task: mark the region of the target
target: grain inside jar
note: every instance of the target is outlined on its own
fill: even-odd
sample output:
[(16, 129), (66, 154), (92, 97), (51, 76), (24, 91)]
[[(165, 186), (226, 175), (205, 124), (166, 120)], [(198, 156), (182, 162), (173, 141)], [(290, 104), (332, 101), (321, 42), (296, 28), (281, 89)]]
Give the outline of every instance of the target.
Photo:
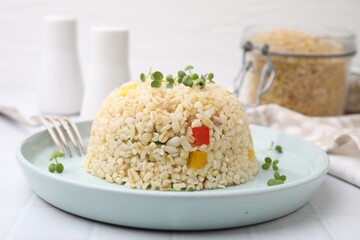
[[(261, 104), (268, 104), (273, 103), (278, 104), (307, 115), (322, 116), (339, 115), (343, 114), (347, 87), (347, 76), (349, 67), (350, 57), (338, 55), (345, 50), (343, 45), (332, 38), (319, 37), (299, 31), (286, 29), (281, 28), (254, 34), (248, 38), (253, 44), (260, 45), (268, 44), (270, 51), (270, 57), (276, 73), (275, 78), (269, 91), (261, 97)], [(259, 52), (254, 51), (249, 54), (247, 60), (252, 62), (252, 67), (246, 76), (243, 89), (240, 95), (241, 101), (248, 104), (253, 104), (257, 93), (261, 71), (267, 59)]]

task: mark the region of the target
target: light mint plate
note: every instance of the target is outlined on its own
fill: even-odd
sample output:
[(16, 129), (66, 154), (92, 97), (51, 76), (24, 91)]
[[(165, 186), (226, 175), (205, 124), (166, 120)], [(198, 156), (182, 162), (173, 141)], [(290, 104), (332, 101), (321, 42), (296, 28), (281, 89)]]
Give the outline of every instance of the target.
[[(65, 211), (87, 218), (108, 223), (141, 228), (171, 230), (193, 230), (216, 229), (235, 227), (258, 223), (278, 218), (295, 211), (309, 201), (320, 186), (329, 166), (329, 160), (324, 152), (312, 144), (303, 140), (265, 128), (256, 126), (251, 126), (258, 162), (263, 162), (264, 157), (269, 156), (279, 159), (279, 172), (287, 176), (286, 184), (269, 187), (266, 181), (273, 176), (273, 170), (261, 170), (253, 181), (237, 186), (228, 187), (224, 189), (189, 192), (168, 192), (145, 190), (133, 190), (117, 184), (112, 184), (86, 173), (80, 166), (81, 158), (65, 158), (60, 160), (66, 168), (62, 174), (48, 173), (49, 155), (56, 149), (47, 132), (42, 131), (27, 138), (19, 147), (16, 153), (19, 164), (34, 192), (44, 200)], [(86, 144), (89, 138), (91, 122), (82, 122), (77, 124)], [(280, 154), (273, 151), (267, 151), (272, 141), (282, 146), (284, 153)]]

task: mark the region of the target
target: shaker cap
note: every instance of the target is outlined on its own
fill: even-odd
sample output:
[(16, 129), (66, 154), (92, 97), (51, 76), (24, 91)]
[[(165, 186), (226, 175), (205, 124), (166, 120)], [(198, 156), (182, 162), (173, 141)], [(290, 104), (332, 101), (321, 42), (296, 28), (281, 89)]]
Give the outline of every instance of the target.
[(55, 16), (46, 16), (43, 18), (44, 24), (44, 46), (47, 50), (58, 51), (72, 51), (76, 50), (76, 19), (71, 16), (53, 15)]
[(128, 53), (129, 37), (129, 33), (128, 29), (123, 28), (119, 27), (93, 27), (92, 30), (91, 46), (92, 60), (100, 64), (117, 65), (128, 65)]

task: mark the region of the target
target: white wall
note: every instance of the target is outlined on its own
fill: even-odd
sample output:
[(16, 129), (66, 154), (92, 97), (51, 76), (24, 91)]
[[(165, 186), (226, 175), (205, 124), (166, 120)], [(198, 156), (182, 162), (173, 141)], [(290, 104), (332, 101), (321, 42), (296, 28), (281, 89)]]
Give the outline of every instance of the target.
[[(356, 32), (359, 37), (357, 43), (360, 48), (360, 0), (228, 0), (0, 0), (0, 87), (13, 86), (24, 86), (33, 87), (36, 83), (36, 78), (39, 60), (41, 55), (42, 25), (42, 16), (50, 14), (66, 14), (75, 15), (79, 21), (79, 45), (80, 57), (85, 77), (89, 53), (90, 33), (91, 27), (100, 25), (125, 26), (131, 30), (130, 62), (132, 75), (135, 79), (141, 71), (146, 71), (150, 67), (167, 72), (173, 72), (191, 63), (201, 72), (213, 71), (216, 76), (215, 80), (225, 86), (231, 86), (233, 78), (240, 66), (241, 55), (239, 44), (243, 29), (247, 25), (259, 23), (293, 23), (318, 24), (342, 27)], [(360, 53), (355, 59), (354, 64), (360, 67)]]

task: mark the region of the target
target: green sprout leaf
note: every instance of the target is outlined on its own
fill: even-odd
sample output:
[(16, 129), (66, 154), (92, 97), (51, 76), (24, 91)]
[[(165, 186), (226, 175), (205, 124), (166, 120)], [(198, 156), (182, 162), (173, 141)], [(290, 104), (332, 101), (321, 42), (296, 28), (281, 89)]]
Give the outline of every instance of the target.
[(166, 86), (167, 89), (169, 89), (173, 88), (174, 83), (172, 82), (168, 82)]
[(205, 86), (205, 80), (204, 80), (200, 78), (200, 79), (195, 80), (194, 83), (196, 85), (200, 87), (200, 89), (203, 89)]
[(277, 165), (279, 162), (279, 160), (274, 160), (274, 162), (272, 164), (273, 171), (274, 169), (275, 171), (278, 170), (278, 166)]
[(56, 170), (56, 164), (52, 163), (48, 166), (48, 168), (49, 172), (54, 173)]
[(263, 160), (266, 162), (262, 165), (262, 167), (264, 170), (268, 170), (270, 168), (272, 161), (273, 160), (269, 157), (267, 157)]
[(56, 165), (56, 172), (61, 173), (63, 172), (64, 168), (63, 164), (59, 163), (57, 164)]
[(278, 146), (275, 146), (275, 151), (277, 151), (279, 153), (283, 153), (282, 148), (280, 145), (276, 145)]
[(266, 157), (265, 160), (265, 162), (271, 164), (272, 163), (272, 159), (270, 157)]
[(276, 185), (276, 179), (269, 179), (267, 183), (268, 186), (272, 186)]
[(208, 78), (212, 83), (213, 77), (214, 79), (214, 74), (213, 73), (209, 73), (207, 77), (208, 77)]
[(275, 172), (274, 173), (274, 178), (278, 180), (280, 180), (284, 182), (286, 181), (286, 176), (284, 175), (279, 175), (281, 174), (277, 171)]
[(182, 83), (183, 78), (187, 75), (186, 74), (184, 71), (178, 71), (178, 83)]
[(64, 155), (64, 153), (58, 151), (54, 151), (50, 156), (49, 160), (51, 161), (52, 160), (63, 157)]
[(200, 78), (199, 77), (198, 74), (195, 73), (190, 76), (191, 80), (195, 80)]
[(141, 73), (140, 76), (141, 81), (144, 82), (145, 82), (146, 78), (145, 74), (143, 73)]
[(284, 181), (283, 180), (275, 179), (269, 179), (267, 183), (268, 186), (273, 186), (277, 185), (284, 184)]
[(151, 79), (154, 81), (162, 81), (163, 79), (164, 78), (162, 73), (158, 71), (155, 72), (151, 74)]
[(192, 87), (193, 86), (193, 82), (188, 75), (187, 75), (183, 77), (182, 82), (185, 86)]
[(160, 80), (161, 81), (157, 80), (153, 80), (151, 83), (151, 87), (156, 88), (160, 88), (162, 84), (162, 81)]
[(270, 168), (271, 164), (265, 163), (262, 165), (262, 167), (264, 170), (268, 170)]
[(171, 74), (166, 77), (166, 81), (170, 83), (174, 83), (174, 79), (172, 75)]
[(284, 180), (276, 179), (276, 183), (277, 185), (282, 184), (284, 184)]
[(185, 67), (185, 71), (189, 71), (194, 68), (193, 66), (189, 65)]
[(279, 179), (280, 175), (281, 174), (277, 171), (275, 172), (274, 173), (274, 177), (275, 179)]
[(182, 78), (187, 74), (183, 71), (178, 71), (178, 77), (180, 78)]
[(166, 88), (170, 89), (173, 88), (174, 82), (173, 76), (172, 75), (168, 75), (166, 78), (167, 83), (168, 82), (166, 86)]

